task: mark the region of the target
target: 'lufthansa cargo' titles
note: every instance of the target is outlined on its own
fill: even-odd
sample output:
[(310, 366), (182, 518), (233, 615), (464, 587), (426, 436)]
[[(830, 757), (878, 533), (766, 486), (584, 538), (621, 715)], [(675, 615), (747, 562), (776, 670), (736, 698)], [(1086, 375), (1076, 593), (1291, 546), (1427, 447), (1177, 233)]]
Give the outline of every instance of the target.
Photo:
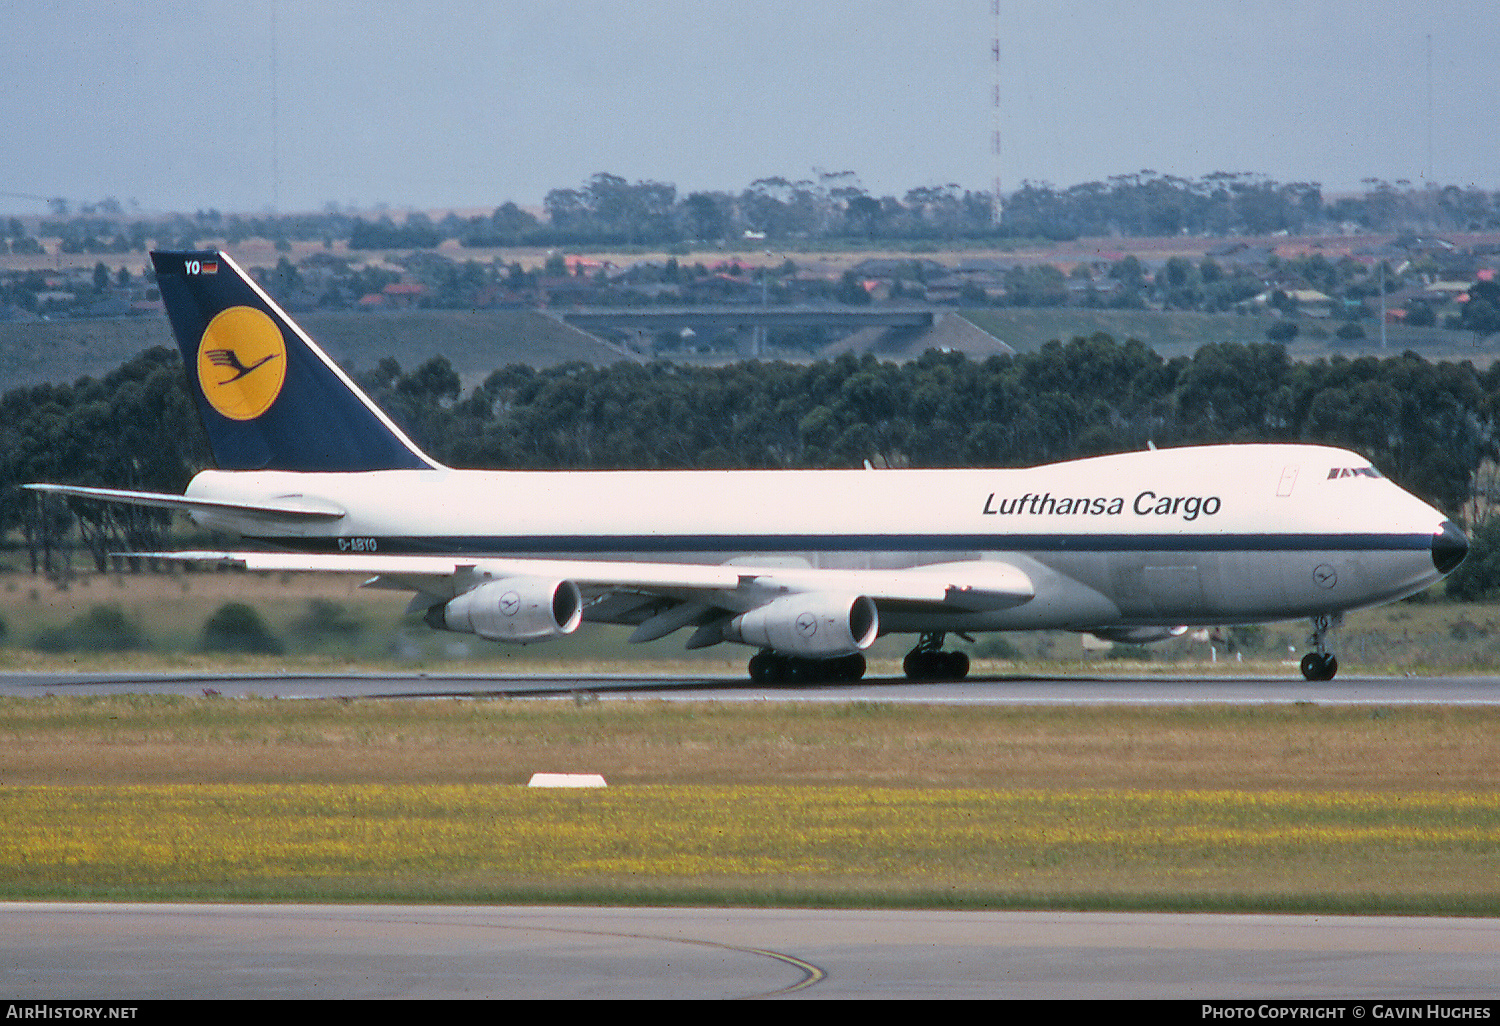
[(1177, 516), (1186, 521), (1196, 521), (1200, 516), (1212, 517), (1220, 511), (1222, 504), (1219, 496), (1168, 496), (1148, 490), (1140, 492), (1129, 505), (1124, 497), (1054, 497), (1051, 493), (1035, 494), (1028, 493), (1012, 498), (997, 498), (997, 493), (990, 493), (981, 512), (986, 515), (1083, 516), (1115, 516), (1123, 514), (1127, 508), (1140, 516)]

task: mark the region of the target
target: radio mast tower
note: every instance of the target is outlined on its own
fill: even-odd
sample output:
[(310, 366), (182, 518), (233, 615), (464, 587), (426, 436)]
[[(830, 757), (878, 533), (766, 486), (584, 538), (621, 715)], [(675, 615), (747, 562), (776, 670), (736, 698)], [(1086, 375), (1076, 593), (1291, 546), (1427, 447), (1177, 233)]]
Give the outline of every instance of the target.
[(1002, 147), (1001, 124), (1001, 54), (1000, 31), (1000, 0), (991, 0), (991, 12), (993, 20), (992, 51), (993, 74), (991, 147), (994, 173), (992, 185), (992, 224), (999, 227), (1003, 219), (1003, 199), (1001, 165)]
[(277, 15), (279, 4), (273, 1), (271, 8), (270, 72), (271, 112), (271, 146), (272, 209), (275, 214), (280, 214), (279, 195), (279, 108), (278, 80), (279, 76), (278, 31)]

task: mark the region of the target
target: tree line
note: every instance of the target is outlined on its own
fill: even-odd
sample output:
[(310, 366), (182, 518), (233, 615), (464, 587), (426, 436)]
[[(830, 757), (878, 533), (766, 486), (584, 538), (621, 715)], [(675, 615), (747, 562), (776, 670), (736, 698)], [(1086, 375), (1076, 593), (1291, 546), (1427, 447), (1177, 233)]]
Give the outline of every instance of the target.
[[(424, 214), (368, 219), (332, 203), (319, 212), (246, 216), (206, 210), (151, 219), (130, 216), (112, 199), (74, 213), (61, 202), (36, 227), (36, 235), (57, 238), (63, 252), (118, 253), (140, 251), (153, 241), (158, 248), (194, 248), (209, 239), (234, 245), (254, 236), (279, 242), (347, 240), (352, 249), (430, 248), (450, 239), (468, 247), (670, 245), (761, 237), (785, 243), (810, 239), (941, 241), (1024, 237), (1060, 240), (1090, 235), (1250, 235), (1304, 231), (1329, 226), (1377, 231), (1482, 231), (1500, 228), (1500, 192), (1456, 185), (1415, 187), (1410, 181), (1365, 180), (1362, 193), (1329, 198), (1317, 182), (1279, 182), (1260, 174), (1216, 172), (1195, 180), (1144, 170), (1064, 187), (1029, 181), (1000, 199), (998, 220), (994, 194), (950, 183), (915, 186), (898, 196), (870, 193), (854, 171), (815, 170), (807, 177), (761, 177), (742, 189), (694, 191), (681, 196), (673, 183), (648, 179), (635, 181), (601, 170), (579, 186), (552, 188), (544, 198), (541, 217), (508, 200), (487, 216), (430, 218)], [(31, 253), (41, 248), (19, 219), (12, 219), (0, 229), (0, 249)]]
[(1478, 231), (1500, 225), (1500, 194), (1472, 187), (1451, 186), (1416, 188), (1408, 181), (1365, 180), (1362, 194), (1325, 198), (1319, 182), (1281, 183), (1259, 174), (1216, 172), (1199, 179), (1187, 179), (1147, 170), (1060, 189), (1046, 183), (1025, 182), (1005, 200), (1007, 222), (1018, 228), (1028, 225), (1046, 226), (1049, 231), (1081, 235), (1159, 236), (1186, 233), (1198, 235), (1261, 235), (1282, 232), (1296, 233), (1324, 225), (1350, 226), (1371, 231), (1415, 230)]
[(155, 346), (100, 379), (82, 378), (74, 383), (17, 388), (0, 395), (0, 539), (19, 530), (29, 555), (31, 572), (51, 569), (56, 551), (70, 536), (74, 523), (101, 572), (111, 551), (160, 551), (169, 521), (163, 511), (109, 504), (78, 503), (73, 511), (63, 502), (20, 490), (27, 482), (56, 482), (180, 493), (195, 472), (212, 464), (206, 435), (185, 383), (181, 359), (175, 350)]
[(1326, 200), (1317, 182), (1281, 183), (1257, 174), (1217, 172), (1195, 180), (1143, 171), (1063, 188), (1027, 181), (995, 206), (993, 194), (950, 184), (913, 187), (900, 196), (870, 194), (853, 171), (819, 172), (795, 180), (778, 176), (758, 179), (741, 191), (697, 191), (680, 198), (673, 184), (650, 180), (632, 182), (607, 172), (597, 173), (579, 188), (551, 189), (544, 202), (545, 222), (509, 203), (497, 208), (492, 216), (445, 228), (466, 245), (665, 244), (750, 237), (784, 240), (817, 238), (943, 240), (1032, 237), (1062, 240), (1091, 235), (1259, 235), (1337, 225), (1377, 231), (1398, 230), (1478, 231), (1500, 227), (1500, 194), (1471, 187), (1414, 188), (1410, 182), (1367, 179), (1363, 194)]

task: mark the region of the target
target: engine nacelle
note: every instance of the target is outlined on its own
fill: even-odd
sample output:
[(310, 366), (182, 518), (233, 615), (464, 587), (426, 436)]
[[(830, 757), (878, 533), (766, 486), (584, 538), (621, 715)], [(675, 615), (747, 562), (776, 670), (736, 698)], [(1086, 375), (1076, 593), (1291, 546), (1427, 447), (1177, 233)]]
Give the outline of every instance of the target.
[(878, 636), (878, 614), (874, 603), (869, 597), (821, 593), (799, 593), (784, 596), (732, 619), (724, 628), (723, 639), (770, 648), (780, 653), (815, 656), (833, 656), (853, 654), (869, 647)]
[(1136, 627), (1099, 628), (1088, 632), (1102, 640), (1125, 644), (1145, 644), (1180, 636), (1188, 630), (1187, 626), (1167, 627), (1144, 626)]
[(573, 581), (530, 577), (514, 577), (492, 581), (460, 595), (443, 605), (430, 608), (425, 619), (433, 628), (473, 634), (489, 640), (519, 643), (547, 640), (570, 634), (581, 624), (582, 602), (580, 590)]

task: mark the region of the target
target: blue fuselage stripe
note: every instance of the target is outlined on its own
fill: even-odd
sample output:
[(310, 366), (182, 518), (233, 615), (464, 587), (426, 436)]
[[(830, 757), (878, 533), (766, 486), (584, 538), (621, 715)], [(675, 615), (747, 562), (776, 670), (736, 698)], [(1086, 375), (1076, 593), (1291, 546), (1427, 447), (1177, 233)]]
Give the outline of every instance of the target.
[[(481, 555), (680, 552), (709, 553), (786, 552), (1030, 552), (1034, 553), (1147, 552), (1424, 551), (1432, 548), (1434, 535), (1419, 533), (1256, 533), (1252, 534), (807, 534), (751, 535), (729, 534), (675, 535), (398, 536), (359, 536), (357, 551), (386, 554), (466, 554)], [(349, 538), (327, 537), (301, 538), (260, 538), (280, 548), (310, 552), (335, 553), (355, 551)]]

